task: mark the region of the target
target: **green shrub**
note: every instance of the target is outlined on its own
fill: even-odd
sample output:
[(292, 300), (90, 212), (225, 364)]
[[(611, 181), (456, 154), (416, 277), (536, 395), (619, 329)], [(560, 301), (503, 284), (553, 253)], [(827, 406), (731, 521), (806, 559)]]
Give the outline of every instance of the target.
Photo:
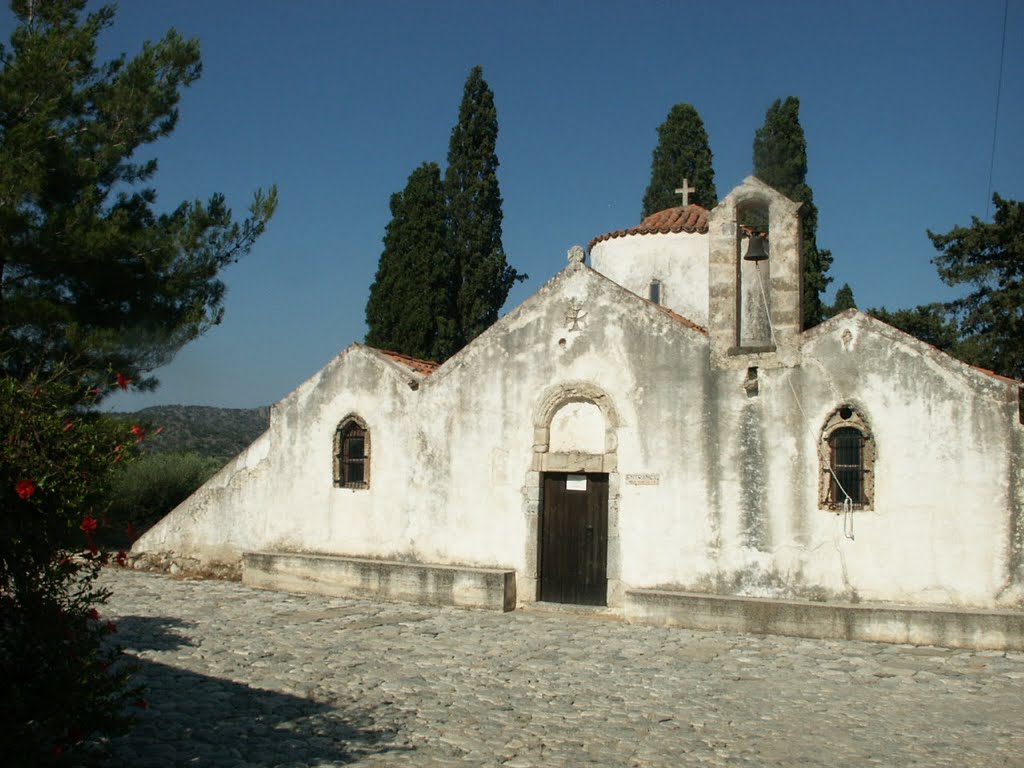
[(140, 533), (152, 525), (183, 501), (212, 476), (222, 465), (221, 461), (193, 453), (165, 453), (147, 455), (126, 466), (114, 477), (112, 482), (110, 515), (113, 529), (125, 530), (130, 523), (134, 532)]

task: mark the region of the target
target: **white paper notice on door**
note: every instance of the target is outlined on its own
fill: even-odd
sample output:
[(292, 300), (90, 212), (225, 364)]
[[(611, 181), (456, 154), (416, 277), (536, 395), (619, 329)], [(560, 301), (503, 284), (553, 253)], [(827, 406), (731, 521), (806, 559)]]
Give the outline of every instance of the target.
[(582, 474), (575, 475), (571, 474), (566, 477), (566, 491), (587, 491), (587, 476)]

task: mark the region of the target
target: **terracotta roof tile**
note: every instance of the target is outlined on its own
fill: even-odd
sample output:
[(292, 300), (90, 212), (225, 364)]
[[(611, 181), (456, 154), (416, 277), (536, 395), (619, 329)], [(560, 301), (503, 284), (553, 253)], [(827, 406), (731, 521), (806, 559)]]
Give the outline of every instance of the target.
[(632, 235), (678, 233), (683, 232), (704, 234), (708, 232), (708, 210), (696, 204), (691, 204), (685, 207), (676, 207), (657, 212), (645, 218), (638, 226), (628, 229), (618, 230), (596, 237), (589, 242), (588, 250), (592, 249), (595, 244), (607, 240)]
[(399, 353), (387, 350), (380, 349), (370, 347), (370, 348), (416, 373), (427, 376), (434, 372), (440, 365), (440, 363), (415, 358)]

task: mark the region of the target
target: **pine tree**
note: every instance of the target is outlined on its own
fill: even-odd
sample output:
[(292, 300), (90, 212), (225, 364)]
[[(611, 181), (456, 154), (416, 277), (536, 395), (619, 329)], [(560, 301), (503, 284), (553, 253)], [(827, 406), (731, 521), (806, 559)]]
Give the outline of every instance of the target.
[(764, 125), (756, 132), (753, 148), (754, 175), (792, 200), (802, 202), (804, 278), (803, 295), (803, 328), (810, 328), (825, 319), (826, 307), (821, 298), (832, 278), (827, 275), (833, 259), (830, 251), (819, 249), (816, 240), (818, 217), (817, 209), (813, 201), (813, 192), (806, 182), (807, 170), (807, 148), (805, 136), (799, 120), (799, 99), (791, 96), (784, 101), (777, 99), (767, 111)]
[(834, 315), (849, 309), (857, 308), (852, 289), (848, 283), (845, 283), (837, 290), (835, 302), (831, 309), (831, 314)]
[(961, 335), (955, 352), (965, 361), (1019, 379), (1024, 379), (1024, 203), (993, 194), (995, 210), (992, 223), (973, 218), (970, 227), (955, 227), (945, 234), (927, 233), (938, 253), (933, 260), (941, 278), (947, 285), (970, 287), (966, 295), (945, 305)]
[(250, 250), (276, 208), (276, 190), (256, 194), (248, 219), (238, 224), (220, 194), (206, 201), (186, 201), (164, 213), (156, 212), (156, 192), (149, 185), (157, 169), (157, 160), (137, 160), (146, 146), (175, 130), (181, 91), (196, 81), (201, 71), (199, 44), (171, 30), (157, 43), (146, 43), (137, 56), (96, 64), (98, 35), (113, 22), (114, 8), (105, 5), (85, 14), (86, 0), (38, 0), (11, 4), (19, 21), (8, 46), (0, 49), (0, 373), (20, 378), (70, 367), (87, 383), (100, 384), (113, 368), (143, 387), (157, 384), (142, 375), (167, 362), (181, 346), (221, 321), (225, 288), (217, 273)]
[(884, 308), (867, 310), (871, 315), (933, 345), (966, 362), (1017, 379), (1024, 379), (1024, 203), (993, 194), (995, 211), (992, 223), (973, 217), (970, 227), (957, 226), (945, 234), (927, 233), (938, 253), (933, 260), (941, 278), (947, 285), (969, 287), (968, 294), (948, 302), (935, 302), (908, 309), (889, 311)]
[(967, 360), (961, 347), (959, 331), (955, 320), (944, 303), (936, 302), (912, 308), (890, 311), (885, 308), (874, 308), (867, 310), (867, 314), (944, 351), (956, 357)]
[(673, 106), (665, 120), (657, 129), (658, 143), (652, 154), (650, 182), (643, 198), (643, 219), (656, 212), (680, 205), (681, 199), (675, 191), (686, 180), (695, 190), (689, 201), (710, 209), (717, 204), (717, 193), (714, 181), (713, 158), (704, 124), (697, 110), (690, 104), (682, 103)]
[(453, 284), (455, 332), (445, 357), (455, 352), (495, 322), (513, 284), (527, 277), (508, 265), (502, 243), (502, 200), (496, 173), (499, 163), (495, 152), (498, 130), (497, 114), (492, 92), (484, 80), (481, 66), (475, 66), (466, 81), (457, 123), (451, 133), (444, 184), (448, 216), (448, 251), (453, 271)]
[(440, 168), (436, 163), (425, 163), (411, 173), (404, 191), (392, 195), (390, 202), (392, 218), (386, 229), (384, 248), (366, 308), (367, 344), (424, 359), (443, 359), (452, 334), (450, 314), (451, 296), (451, 261), (446, 252), (446, 210)]

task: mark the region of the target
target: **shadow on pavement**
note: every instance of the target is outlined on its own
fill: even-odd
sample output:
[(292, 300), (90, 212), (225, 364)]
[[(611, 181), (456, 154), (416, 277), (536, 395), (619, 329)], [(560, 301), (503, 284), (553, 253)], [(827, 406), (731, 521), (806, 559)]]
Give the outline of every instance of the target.
[(192, 646), (192, 640), (178, 631), (190, 623), (161, 617), (124, 616), (118, 620), (117, 642), (128, 651), (127, 660), (135, 667), (134, 682), (145, 686), (146, 707), (136, 711), (136, 725), (130, 733), (109, 741), (109, 764), (161, 767), (183, 765), (226, 766), (301, 766), (322, 764), (345, 765), (370, 754), (409, 750), (408, 746), (392, 744), (398, 731), (378, 724), (374, 713), (347, 701), (321, 701), (177, 668), (168, 664), (134, 656), (132, 651), (171, 650)]

